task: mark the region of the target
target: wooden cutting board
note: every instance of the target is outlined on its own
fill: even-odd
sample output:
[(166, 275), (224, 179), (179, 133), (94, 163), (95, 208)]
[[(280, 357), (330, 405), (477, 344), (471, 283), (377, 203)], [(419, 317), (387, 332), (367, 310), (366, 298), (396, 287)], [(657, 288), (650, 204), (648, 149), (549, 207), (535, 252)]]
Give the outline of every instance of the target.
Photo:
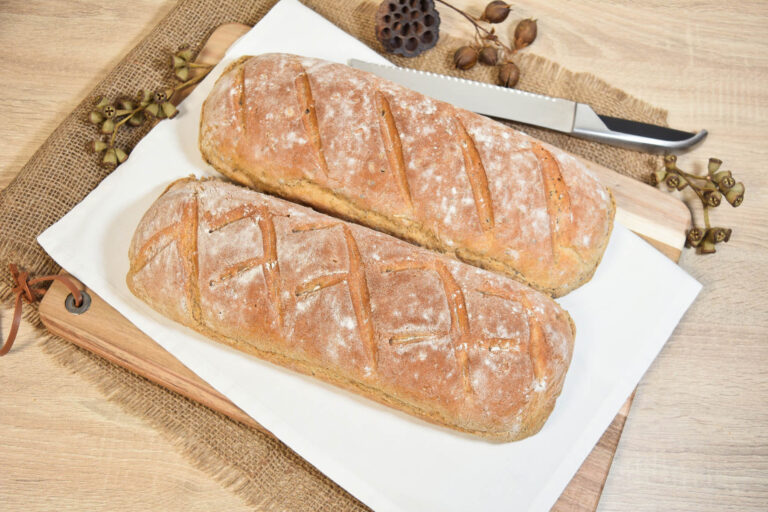
[[(57, 282), (49, 289), (40, 305), (39, 314), (49, 331), (180, 394), (199, 402), (236, 420), (266, 432), (259, 424), (181, 363), (90, 290), (86, 288), (92, 300), (89, 309), (80, 315), (69, 313), (64, 305), (69, 289)], [(616, 220), (644, 238), (673, 260), (678, 260), (690, 219), (686, 205), (668, 194), (602, 167), (596, 167), (596, 172), (603, 183), (612, 189), (617, 205)], [(552, 509), (563, 511), (592, 512), (596, 509), (632, 400), (631, 396), (624, 405)], [(214, 31), (197, 58), (199, 63), (215, 64), (222, 58), (227, 48), (251, 27), (239, 24), (226, 24)]]

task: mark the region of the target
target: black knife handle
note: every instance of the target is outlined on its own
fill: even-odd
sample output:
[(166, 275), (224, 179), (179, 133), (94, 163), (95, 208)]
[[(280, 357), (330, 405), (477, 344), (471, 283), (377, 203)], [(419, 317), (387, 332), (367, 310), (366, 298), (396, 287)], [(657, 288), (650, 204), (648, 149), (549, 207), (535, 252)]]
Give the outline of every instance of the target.
[(639, 136), (676, 142), (690, 139), (696, 135), (695, 133), (687, 132), (666, 127), (635, 121), (603, 115), (597, 115), (605, 124), (607, 128), (613, 131), (625, 133)]

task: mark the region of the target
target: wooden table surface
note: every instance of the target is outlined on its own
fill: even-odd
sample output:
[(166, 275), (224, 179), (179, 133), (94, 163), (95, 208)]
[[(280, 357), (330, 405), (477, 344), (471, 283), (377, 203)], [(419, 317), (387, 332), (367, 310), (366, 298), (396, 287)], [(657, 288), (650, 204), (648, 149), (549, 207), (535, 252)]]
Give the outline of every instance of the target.
[[(707, 128), (711, 134), (703, 146), (679, 160), (682, 166), (703, 169), (708, 156), (718, 156), (747, 186), (746, 200), (740, 208), (721, 207), (712, 215), (715, 223), (735, 228), (733, 238), (710, 257), (685, 252), (680, 265), (703, 283), (705, 288), (641, 383), (600, 504), (599, 510), (765, 510), (768, 502), (768, 175), (768, 3), (760, 1), (554, 1), (516, 1), (513, 16), (538, 18), (540, 35), (532, 50), (577, 71), (589, 71), (632, 94), (668, 109), (670, 124), (683, 129)], [(35, 332), (25, 324), (11, 354), (0, 360), (0, 509), (49, 510), (177, 510), (246, 509), (242, 502), (180, 456), (169, 442), (141, 419), (126, 414), (80, 377), (57, 366), (42, 352)], [(61, 120), (99, 80), (174, 5), (174, 0), (135, 0), (129, 4), (91, 0), (1, 0), (0, 5), (0, 155), (0, 189), (8, 183)], [(456, 0), (457, 5), (483, 6), (480, 0)], [(2, 315), (3, 334), (10, 323), (10, 311)], [(445, 23), (460, 24), (453, 15), (444, 13)]]

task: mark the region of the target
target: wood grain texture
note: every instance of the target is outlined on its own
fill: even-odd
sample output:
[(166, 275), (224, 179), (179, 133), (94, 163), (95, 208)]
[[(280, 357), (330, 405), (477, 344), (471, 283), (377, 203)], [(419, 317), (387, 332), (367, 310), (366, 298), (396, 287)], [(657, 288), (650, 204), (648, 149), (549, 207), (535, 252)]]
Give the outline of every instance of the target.
[[(702, 147), (679, 159), (682, 166), (702, 168), (708, 156), (719, 156), (747, 185), (747, 200), (739, 209), (721, 208), (713, 214), (716, 223), (736, 228), (733, 237), (711, 258), (684, 253), (681, 264), (706, 287), (641, 384), (598, 510), (762, 510), (768, 500), (768, 324), (766, 255), (768, 178), (765, 172), (768, 107), (768, 42), (763, 31), (768, 21), (768, 4), (757, 1), (660, 2), (556, 1), (548, 2), (516, 1), (512, 17), (535, 16), (539, 21), (539, 38), (530, 50), (574, 70), (591, 72), (626, 91), (670, 110), (670, 124), (682, 129), (708, 128), (711, 136)], [(151, 429), (121, 412), (82, 380), (51, 364), (28, 333), (0, 363), (0, 431), (1, 503), (10, 510), (97, 509), (109, 501), (111, 509), (245, 509), (231, 495), (179, 458), (174, 449)], [(0, 130), (0, 186), (5, 186), (67, 112), (173, 4), (173, 0), (141, 0), (127, 7), (88, 0), (65, 2), (5, 0), (0, 7), (0, 101), (5, 121)], [(453, 15), (441, 9), (445, 28), (464, 26)], [(453, 3), (474, 5), (479, 12), (483, 1), (457, 0)]]
[[(122, 510), (126, 511), (141, 510), (247, 510), (240, 500), (201, 471), (196, 469), (153, 427), (105, 399), (102, 393), (79, 377), (57, 365), (42, 349), (35, 331), (24, 321), (11, 354), (3, 358), (0, 368), (0, 470), (2, 477), (0, 488), (0, 510)], [(13, 312), (3, 311), (2, 326), (10, 325)]]

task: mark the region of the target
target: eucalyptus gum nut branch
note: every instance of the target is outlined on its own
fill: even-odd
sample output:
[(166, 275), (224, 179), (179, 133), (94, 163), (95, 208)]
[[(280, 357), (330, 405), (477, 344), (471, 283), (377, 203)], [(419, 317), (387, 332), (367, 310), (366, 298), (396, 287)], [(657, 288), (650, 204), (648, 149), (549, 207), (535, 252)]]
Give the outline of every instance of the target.
[(213, 66), (204, 64), (189, 63), (193, 55), (191, 50), (183, 50), (171, 57), (170, 62), (172, 67), (176, 68), (176, 76), (181, 68), (188, 73), (190, 67), (199, 68), (204, 70), (195, 77), (170, 88), (158, 90), (154, 92), (146, 89), (139, 90), (136, 96), (136, 101), (128, 99), (123, 99), (117, 102), (119, 109), (114, 106), (106, 97), (100, 97), (93, 110), (89, 115), (89, 122), (100, 125), (100, 131), (106, 135), (110, 135), (108, 142), (103, 136), (92, 142), (89, 146), (92, 151), (101, 154), (101, 164), (109, 166), (119, 165), (128, 158), (128, 153), (121, 148), (115, 146), (116, 137), (120, 127), (125, 124), (133, 126), (139, 126), (148, 120), (145, 112), (159, 119), (174, 117), (179, 112), (170, 100), (178, 91), (195, 84), (202, 80)]
[(724, 196), (728, 203), (735, 207), (739, 206), (743, 201), (745, 188), (742, 182), (736, 183), (730, 170), (719, 171), (723, 161), (716, 158), (710, 158), (707, 167), (707, 174), (702, 176), (685, 172), (677, 166), (677, 156), (667, 154), (664, 158), (664, 167), (651, 173), (650, 180), (652, 185), (657, 186), (663, 181), (670, 189), (674, 188), (681, 191), (689, 185), (701, 202), (705, 231), (695, 226), (694, 213), (693, 208), (689, 205), (693, 227), (686, 232), (685, 247), (696, 247), (698, 253), (703, 254), (715, 253), (715, 244), (729, 241), (732, 232), (730, 228), (711, 227), (709, 209), (720, 205)]

